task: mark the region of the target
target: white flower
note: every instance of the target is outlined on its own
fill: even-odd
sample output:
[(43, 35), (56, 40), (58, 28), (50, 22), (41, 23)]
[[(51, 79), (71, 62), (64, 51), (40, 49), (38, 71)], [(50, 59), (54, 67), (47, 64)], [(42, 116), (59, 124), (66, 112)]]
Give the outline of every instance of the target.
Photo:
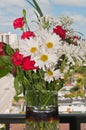
[(42, 30), (37, 32), (37, 36), (38, 36), (40, 40), (39, 39), (40, 43), (41, 49), (45, 50), (44, 49), (47, 51), (50, 51), (52, 53), (56, 53), (58, 50), (59, 52), (59, 50), (61, 46), (61, 42), (62, 44), (61, 39), (58, 34), (57, 36), (56, 34), (45, 29), (44, 31), (44, 29)]
[(79, 65), (83, 63), (81, 62), (86, 59), (84, 57), (84, 52), (82, 51), (80, 46), (78, 45), (76, 46), (72, 44), (65, 43), (66, 44), (63, 44), (62, 49), (63, 55), (64, 53), (67, 58), (68, 58), (68, 62), (69, 64), (72, 63), (72, 65), (75, 65), (75, 62), (78, 62)]
[(11, 48), (12, 46), (12, 50), (13, 48), (14, 50), (19, 48), (19, 41), (17, 40), (13, 41), (15, 42), (10, 42), (9, 44)]
[(72, 23), (73, 25), (73, 19), (72, 18), (68, 16), (63, 15), (59, 17), (60, 22), (62, 25), (63, 26), (68, 28)]
[(61, 41), (59, 40), (61, 40), (59, 36), (55, 34), (49, 34), (48, 34), (46, 39), (45, 37), (45, 45), (48, 50), (50, 49), (50, 52), (53, 48), (54, 50), (52, 51), (58, 51), (56, 50), (60, 48)]
[(39, 66), (40, 69), (41, 67), (44, 71), (46, 68), (50, 68), (51, 66), (55, 66), (57, 62), (57, 58), (55, 54), (50, 55), (52, 54), (44, 51), (43, 51), (37, 55), (33, 57), (33, 61), (34, 59), (36, 63), (36, 66)]
[(33, 38), (29, 38), (31, 39), (20, 40), (19, 49), (21, 54), (25, 55), (23, 56), (35, 55), (39, 49), (39, 44), (38, 39)]
[(82, 51), (86, 54), (86, 40), (79, 40), (78, 43), (80, 46)]
[(57, 80), (61, 77), (63, 76), (63, 75), (58, 68), (57, 70), (53, 71), (55, 70), (47, 70), (45, 74), (45, 78), (44, 76), (45, 81), (48, 81), (50, 83), (52, 81)]

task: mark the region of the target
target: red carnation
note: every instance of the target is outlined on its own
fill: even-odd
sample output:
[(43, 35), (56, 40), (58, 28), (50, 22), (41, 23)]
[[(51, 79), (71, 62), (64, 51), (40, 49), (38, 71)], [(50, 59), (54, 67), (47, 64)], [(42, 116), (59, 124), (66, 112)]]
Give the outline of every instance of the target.
[(32, 58), (29, 56), (30, 57), (25, 57), (23, 61), (22, 69), (25, 70), (31, 70), (38, 69), (38, 67), (35, 67), (35, 61), (30, 59)]
[(66, 35), (66, 30), (62, 28), (63, 27), (59, 25), (57, 26), (54, 28), (53, 27), (53, 32), (60, 36), (63, 40), (65, 39)]
[(76, 45), (79, 43), (77, 41), (81, 39), (81, 37), (74, 35), (73, 38), (73, 44)]
[(34, 37), (35, 36), (34, 32), (28, 31), (25, 32), (24, 31), (21, 37), (21, 39), (26, 39), (24, 38), (30, 39), (30, 37)]
[(14, 29), (23, 27), (24, 25), (24, 17), (19, 18), (15, 19), (13, 23)]
[(23, 60), (23, 55), (21, 54), (18, 53), (20, 52), (15, 52), (12, 56), (12, 60), (15, 66), (18, 66), (22, 64)]

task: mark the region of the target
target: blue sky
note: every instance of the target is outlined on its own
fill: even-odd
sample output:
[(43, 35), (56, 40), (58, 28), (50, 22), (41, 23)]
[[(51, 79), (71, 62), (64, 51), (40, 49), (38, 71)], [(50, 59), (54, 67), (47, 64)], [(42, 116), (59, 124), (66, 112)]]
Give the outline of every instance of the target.
[[(61, 14), (67, 15), (73, 18), (74, 20), (74, 28), (75, 30), (80, 32), (83, 33), (83, 34), (86, 39), (86, 12), (85, 14), (86, 10), (86, 0), (65, 0), (67, 1), (63, 0), (37, 0), (37, 1), (39, 4), (44, 13), (45, 14), (50, 15), (57, 18), (61, 15), (63, 15)], [(2, 33), (6, 33), (10, 32), (15, 33), (19, 35), (21, 34), (21, 31), (18, 29), (15, 30), (13, 27), (13, 20), (17, 18), (22, 16), (22, 11), (23, 7), (25, 10), (26, 8), (27, 14), (28, 21), (29, 21), (33, 20), (35, 16), (33, 12), (33, 8), (28, 4), (26, 0), (13, 0), (15, 1), (9, 0), (0, 0), (0, 32)], [(31, 1), (33, 0), (29, 0)]]

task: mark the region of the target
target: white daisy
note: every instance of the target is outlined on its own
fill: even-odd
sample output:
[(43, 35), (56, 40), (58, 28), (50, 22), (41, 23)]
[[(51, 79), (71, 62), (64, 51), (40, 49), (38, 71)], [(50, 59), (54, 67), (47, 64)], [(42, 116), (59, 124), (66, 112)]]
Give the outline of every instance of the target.
[(61, 37), (60, 39), (59, 35), (57, 35), (54, 33), (50, 32), (47, 30), (42, 30), (38, 32), (38, 37), (39, 35), (41, 45), (43, 45), (43, 46), (42, 50), (44, 48), (48, 50), (46, 51), (51, 51), (56, 52), (58, 48), (59, 50), (61, 43)]
[[(83, 63), (82, 62), (84, 59), (84, 53), (81, 49), (80, 46), (76, 46), (72, 44), (69, 44), (65, 43), (62, 48), (63, 55), (64, 53), (68, 59), (68, 62), (69, 64), (72, 63), (72, 65), (75, 65), (76, 60), (79, 64), (79, 65)], [(82, 59), (83, 59), (83, 60), (82, 61)]]
[(45, 81), (48, 81), (50, 83), (52, 81), (57, 80), (61, 77), (63, 76), (63, 75), (58, 68), (57, 70), (53, 71), (55, 70), (47, 70), (45, 74), (45, 78), (44, 76)]
[(22, 40), (20, 40), (19, 49), (21, 54), (24, 54), (22, 55), (27, 56), (32, 55), (32, 56), (36, 54), (39, 49), (39, 44), (38, 39), (32, 38), (31, 37), (28, 41), (28, 39)]
[(52, 51), (51, 50), (56, 52), (58, 48), (59, 50), (60, 47), (60, 43), (61, 45), (60, 39), (61, 41), (60, 37), (55, 34), (49, 34), (48, 34), (46, 39), (45, 37), (45, 46), (48, 50)]
[(55, 54), (50, 55), (52, 54), (49, 53), (44, 51), (42, 52), (37, 55), (33, 57), (33, 60), (37, 61), (36, 62), (36, 66), (39, 66), (39, 68), (43, 68), (44, 71), (46, 68), (50, 68), (50, 66), (54, 65), (55, 66), (57, 62), (57, 58)]

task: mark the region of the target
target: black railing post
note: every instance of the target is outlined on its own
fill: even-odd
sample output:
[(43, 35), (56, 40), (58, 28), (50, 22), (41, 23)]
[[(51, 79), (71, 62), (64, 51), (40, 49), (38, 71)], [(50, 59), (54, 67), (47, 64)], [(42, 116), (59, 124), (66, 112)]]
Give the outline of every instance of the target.
[(6, 130), (10, 130), (10, 123), (6, 123), (5, 126), (6, 126)]
[(80, 130), (80, 123), (78, 119), (76, 118), (78, 117), (69, 117), (71, 118), (70, 123), (70, 130)]

